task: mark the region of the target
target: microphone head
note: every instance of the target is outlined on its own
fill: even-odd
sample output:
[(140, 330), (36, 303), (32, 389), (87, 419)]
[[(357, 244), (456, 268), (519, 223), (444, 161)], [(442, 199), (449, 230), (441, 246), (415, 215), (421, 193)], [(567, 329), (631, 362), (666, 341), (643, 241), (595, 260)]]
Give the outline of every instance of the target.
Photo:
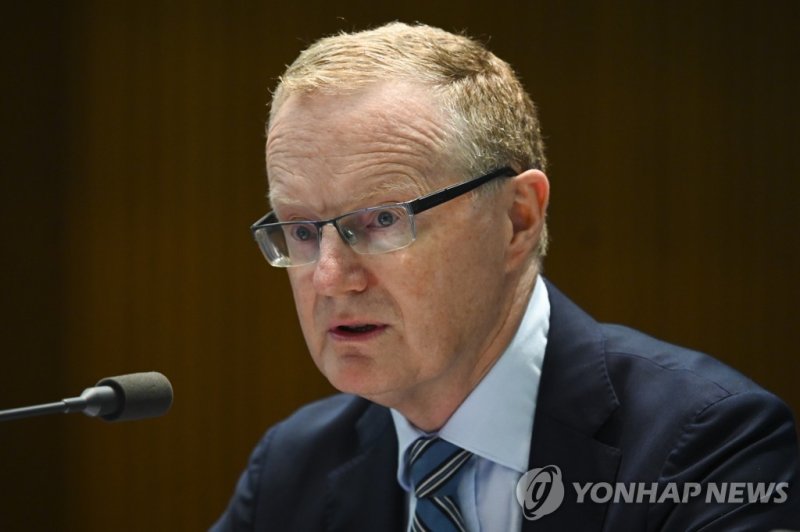
[(113, 389), (117, 397), (117, 404), (114, 411), (99, 416), (106, 421), (118, 421), (139, 419), (159, 416), (164, 414), (171, 408), (173, 397), (173, 392), (171, 384), (165, 376), (158, 372), (142, 372), (107, 378), (100, 380), (96, 386), (107, 386)]

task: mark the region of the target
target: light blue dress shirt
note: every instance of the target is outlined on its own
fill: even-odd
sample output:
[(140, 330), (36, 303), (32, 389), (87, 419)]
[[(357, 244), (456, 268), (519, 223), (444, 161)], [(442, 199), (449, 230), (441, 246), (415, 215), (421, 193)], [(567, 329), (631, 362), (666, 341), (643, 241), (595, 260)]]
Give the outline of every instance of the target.
[[(505, 351), (486, 375), (445, 424), (438, 433), (441, 438), (470, 451), (475, 455), (464, 467), (459, 487), (459, 504), (469, 532), (490, 531), (521, 531), (522, 511), (515, 494), (518, 479), (527, 471), (537, 395), (549, 327), (550, 305), (545, 284), (539, 276), (517, 333)], [(404, 460), (406, 450), (418, 438), (427, 434), (414, 427), (401, 413), (391, 409), (399, 444), (398, 481), (407, 493), (408, 508), (407, 523), (415, 508), (416, 500), (411, 490)]]

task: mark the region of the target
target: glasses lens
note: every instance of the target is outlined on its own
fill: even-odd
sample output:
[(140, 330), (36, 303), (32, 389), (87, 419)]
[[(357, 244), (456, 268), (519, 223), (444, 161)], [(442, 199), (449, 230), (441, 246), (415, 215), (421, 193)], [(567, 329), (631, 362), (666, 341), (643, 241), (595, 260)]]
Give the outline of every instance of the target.
[(357, 211), (341, 218), (337, 222), (337, 227), (340, 233), (356, 252), (362, 254), (374, 254), (387, 252), (399, 249), (409, 245), (415, 240), (415, 230), (413, 218), (403, 205), (389, 205), (370, 208)]
[[(333, 221), (340, 235), (358, 254), (376, 254), (388, 252), (403, 248), (411, 244), (416, 236), (413, 216), (405, 205), (387, 205), (360, 210), (341, 217)], [(314, 263), (319, 257), (319, 230), (314, 223), (296, 222), (287, 223), (270, 223), (254, 228), (254, 236), (264, 256), (271, 265), (277, 267), (289, 267)]]
[(284, 223), (258, 228), (255, 232), (256, 239), (262, 252), (270, 264), (277, 267), (296, 266), (316, 261), (319, 249), (317, 228), (313, 224), (301, 223)]

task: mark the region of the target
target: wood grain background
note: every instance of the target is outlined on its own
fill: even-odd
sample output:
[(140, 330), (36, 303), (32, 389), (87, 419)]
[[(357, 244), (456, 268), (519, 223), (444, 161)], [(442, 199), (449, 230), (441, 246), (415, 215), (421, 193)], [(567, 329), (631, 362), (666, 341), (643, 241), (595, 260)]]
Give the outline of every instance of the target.
[(265, 429), (301, 404), (332, 392), (307, 358), (284, 273), (266, 266), (247, 229), (266, 210), (262, 138), (268, 92), (283, 68), (307, 44), (322, 35), (393, 20), (422, 21), (487, 39), (492, 50), (515, 66), (540, 107), (550, 157), (552, 251), (546, 262), (547, 275), (597, 319), (630, 324), (656, 336), (712, 353), (777, 393), (800, 412), (797, 303), (800, 295), (798, 236), (800, 108), (800, 2), (600, 2), (514, 1), (433, 3), (411, 0), (386, 9), (371, 1), (324, 2), (109, 1), (19, 2), (4, 9), (2, 40), (2, 241), (2, 265), (0, 409), (74, 396), (103, 376), (157, 369), (171, 377), (177, 395), (172, 413), (157, 420), (111, 425), (80, 416), (33, 419), (0, 424), (0, 530), (204, 530), (222, 512), (250, 450)]

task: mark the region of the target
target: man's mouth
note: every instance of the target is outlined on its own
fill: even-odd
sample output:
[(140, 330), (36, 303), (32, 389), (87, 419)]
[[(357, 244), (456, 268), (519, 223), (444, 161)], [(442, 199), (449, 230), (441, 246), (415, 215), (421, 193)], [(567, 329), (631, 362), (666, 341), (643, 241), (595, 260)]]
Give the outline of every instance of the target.
[(348, 333), (362, 333), (371, 331), (377, 328), (377, 326), (373, 324), (363, 324), (365, 325), (345, 326), (340, 326), (336, 328), (337, 330)]
[(336, 326), (330, 329), (330, 333), (334, 336), (343, 339), (354, 339), (367, 338), (379, 333), (381, 331), (386, 328), (386, 325), (369, 323), (365, 323), (361, 324), (352, 324)]

